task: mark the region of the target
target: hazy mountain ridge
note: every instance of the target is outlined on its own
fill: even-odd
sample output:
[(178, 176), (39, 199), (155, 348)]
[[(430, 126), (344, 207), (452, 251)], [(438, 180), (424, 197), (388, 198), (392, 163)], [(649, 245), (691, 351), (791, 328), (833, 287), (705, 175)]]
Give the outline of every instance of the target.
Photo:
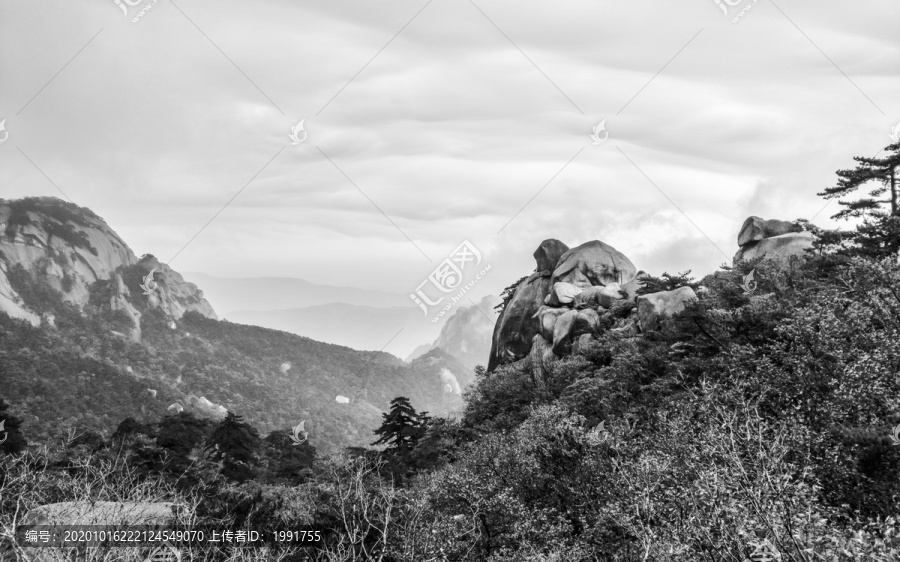
[(377, 308), (385, 308), (409, 306), (411, 301), (404, 295), (353, 287), (316, 284), (302, 279), (277, 277), (243, 278), (223, 278), (195, 272), (184, 272), (184, 276), (203, 287), (207, 297), (225, 317), (236, 311), (262, 311), (296, 309), (335, 303), (342, 303)]
[(464, 368), (464, 372), (455, 374), (466, 381), (463, 385), (471, 380), (474, 368), (478, 365), (487, 365), (491, 347), (491, 338), (498, 315), (495, 308), (502, 300), (496, 295), (486, 295), (480, 302), (458, 308), (446, 321), (438, 337), (433, 344), (424, 344), (416, 348), (406, 359), (411, 362), (435, 349), (440, 349), (458, 361)]
[(331, 303), (301, 308), (263, 311), (249, 310), (237, 311), (227, 314), (227, 320), (267, 327), (357, 349), (378, 350), (384, 348), (387, 341), (404, 343), (421, 340), (422, 335), (412, 328), (419, 319), (418, 309), (410, 306), (377, 308), (344, 303)]

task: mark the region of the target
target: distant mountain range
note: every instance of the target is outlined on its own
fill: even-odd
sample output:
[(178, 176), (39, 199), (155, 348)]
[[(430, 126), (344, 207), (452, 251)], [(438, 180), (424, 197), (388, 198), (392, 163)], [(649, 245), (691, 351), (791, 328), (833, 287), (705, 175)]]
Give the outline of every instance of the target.
[(337, 303), (355, 305), (372, 308), (406, 308), (417, 310), (407, 295), (358, 288), (315, 284), (301, 279), (277, 277), (239, 278), (223, 278), (195, 272), (184, 272), (185, 278), (202, 287), (206, 298), (216, 307), (220, 314), (226, 317), (235, 311), (264, 311), (297, 309)]
[(363, 350), (383, 350), (401, 357), (423, 341), (437, 337), (440, 326), (424, 320), (418, 308), (408, 305), (400, 307), (381, 308), (343, 303), (331, 303), (301, 308), (282, 310), (248, 310), (231, 312), (224, 315), (228, 321), (267, 327), (309, 337), (321, 341)]
[(317, 340), (362, 350), (382, 350), (400, 357), (406, 356), (412, 349), (438, 337), (443, 322), (433, 323), (423, 317), (419, 310), (406, 295), (357, 288), (322, 285), (299, 279), (267, 277), (259, 278), (221, 278), (199, 273), (187, 273), (186, 277), (203, 288), (204, 295), (224, 319), (234, 322), (249, 324), (285, 331)]

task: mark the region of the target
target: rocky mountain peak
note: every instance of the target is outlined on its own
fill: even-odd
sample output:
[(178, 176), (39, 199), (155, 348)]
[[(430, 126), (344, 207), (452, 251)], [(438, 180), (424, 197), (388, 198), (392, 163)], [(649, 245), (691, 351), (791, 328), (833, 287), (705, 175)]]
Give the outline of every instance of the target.
[[(139, 339), (139, 313), (133, 302), (139, 296), (128, 290), (127, 279), (123, 280), (122, 274), (146, 263), (138, 260), (130, 248), (103, 219), (90, 210), (54, 197), (31, 197), (17, 200), (0, 200), (0, 310), (14, 317), (26, 320), (37, 327), (41, 324), (40, 313), (27, 304), (10, 279), (18, 268), (32, 276), (35, 280), (59, 292), (64, 300), (83, 308), (91, 299), (91, 286), (98, 281), (111, 281), (113, 291), (107, 304), (114, 310), (125, 310), (134, 322), (133, 339)], [(215, 312), (194, 284), (187, 283), (177, 272), (153, 259), (157, 267), (160, 290), (156, 303), (148, 299), (149, 306), (161, 308), (170, 317), (177, 319), (190, 309), (215, 319)]]
[[(541, 380), (549, 364), (598, 336), (604, 327), (616, 337), (632, 337), (658, 329), (662, 322), (684, 310), (687, 304), (699, 298), (691, 287), (683, 286), (672, 290), (638, 294), (644, 286), (645, 273), (638, 270), (626, 256), (611, 246), (596, 239), (572, 248), (554, 238), (543, 241), (533, 254), (536, 262), (535, 271), (513, 286), (494, 327), (487, 371), (492, 371), (502, 365), (522, 361), (530, 363), (535, 380)], [(749, 217), (741, 227), (738, 237), (739, 250), (734, 261), (761, 259), (780, 261), (803, 254), (813, 243), (813, 235), (794, 222)]]

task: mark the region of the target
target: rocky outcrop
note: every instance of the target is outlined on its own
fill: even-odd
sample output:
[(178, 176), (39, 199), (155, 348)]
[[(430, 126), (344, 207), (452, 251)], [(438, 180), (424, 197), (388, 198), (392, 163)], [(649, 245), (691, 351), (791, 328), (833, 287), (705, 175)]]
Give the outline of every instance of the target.
[(521, 282), (506, 305), (496, 323), (492, 339), (492, 346), (487, 369), (491, 371), (501, 364), (513, 362), (526, 356), (530, 352), (533, 337), (537, 335), (538, 327), (534, 321), (534, 316), (543, 305), (550, 288), (550, 277), (536, 272)]
[(788, 221), (776, 220), (765, 220), (759, 217), (751, 216), (745, 220), (738, 235), (738, 244), (740, 248), (734, 257), (734, 263), (762, 258), (775, 261), (785, 261), (795, 256), (800, 257), (804, 255), (807, 249), (812, 248), (814, 238), (811, 232), (803, 231), (801, 226)]
[(609, 308), (617, 301), (627, 297), (627, 293), (623, 291), (618, 283), (613, 283), (607, 286), (593, 286), (586, 289), (579, 294), (574, 298), (574, 305), (577, 309), (586, 307), (595, 309), (600, 308)]
[(790, 233), (801, 232), (802, 228), (800, 226), (788, 221), (778, 220), (766, 220), (755, 216), (751, 216), (746, 219), (741, 228), (738, 235), (738, 246), (743, 247), (749, 243)]
[[(27, 527), (41, 525), (70, 526), (107, 526), (111, 527), (134, 526), (168, 526), (177, 522), (185, 506), (169, 502), (124, 502), (102, 501), (77, 501), (41, 505), (32, 509), (22, 518), (20, 525), (27, 531)], [(68, 559), (69, 548), (57, 547), (36, 547), (26, 543), (18, 545), (24, 561), (33, 562), (51, 562)], [(132, 559), (134, 549), (123, 547), (106, 548), (104, 554), (110, 559), (121, 560)], [(20, 560), (16, 556), (9, 560)]]
[(202, 396), (198, 398), (190, 397), (189, 401), (190, 411), (198, 417), (219, 421), (223, 420), (227, 414), (227, 409), (220, 405), (216, 404)]
[(638, 325), (643, 333), (657, 329), (661, 321), (683, 311), (687, 303), (697, 300), (695, 292), (689, 287), (681, 287), (677, 289), (647, 294), (637, 297), (637, 309)]
[(47, 504), (31, 509), (22, 520), (22, 525), (152, 525), (171, 524), (175, 519), (180, 505), (169, 502), (146, 502), (76, 501)]
[(552, 285), (550, 293), (545, 299), (545, 304), (552, 306), (557, 306), (568, 305), (573, 302), (576, 297), (585, 290), (566, 282), (557, 282)]
[(759, 258), (775, 261), (786, 261), (793, 257), (803, 257), (807, 250), (812, 248), (815, 238), (811, 232), (800, 232), (784, 234), (752, 242), (740, 248), (734, 258), (734, 262), (753, 260)]
[[(547, 362), (546, 353), (561, 355), (569, 349), (574, 338), (586, 332), (595, 332), (600, 323), (598, 311), (604, 310), (627, 296), (621, 285), (633, 282), (637, 272), (631, 261), (616, 249), (600, 241), (591, 241), (571, 249), (557, 239), (544, 240), (534, 253), (536, 263), (535, 272), (517, 286), (496, 323), (493, 335), (488, 370), (529, 357), (534, 362), (539, 355), (543, 365)], [(551, 266), (551, 258), (557, 255), (557, 262)], [(536, 344), (542, 349), (539, 353), (533, 350)]]
[(0, 312), (4, 312), (11, 317), (27, 321), (33, 326), (37, 327), (41, 325), (41, 320), (39, 316), (26, 308), (24, 303), (17, 293), (13, 290), (9, 283), (7, 276), (8, 265), (0, 258)]
[(131, 295), (120, 274), (115, 273), (113, 280), (113, 293), (110, 299), (110, 310), (122, 310), (129, 318), (132, 325), (128, 336), (133, 342), (141, 342), (141, 331), (140, 322), (141, 314), (133, 305), (129, 299)]
[[(690, 286), (638, 296), (645, 285), (646, 273), (637, 270), (632, 262), (615, 248), (596, 240), (562, 251), (566, 246), (557, 240), (545, 240), (534, 253), (536, 270), (516, 286), (494, 328), (488, 372), (506, 364), (528, 364), (537, 386), (543, 385), (549, 364), (574, 350), (587, 348), (604, 325), (608, 328), (608, 334), (617, 338), (634, 338), (658, 329), (670, 318), (684, 311), (687, 305), (699, 298)], [(801, 254), (813, 244), (813, 236), (794, 223), (750, 217), (744, 223), (738, 236), (741, 249), (734, 259), (783, 259)], [(552, 258), (558, 254), (557, 263), (551, 267)]]
[(545, 276), (551, 274), (555, 268), (561, 256), (569, 250), (569, 247), (560, 241), (555, 239), (549, 239), (543, 241), (535, 251), (533, 255), (536, 261), (536, 272), (541, 275)]
[(157, 283), (156, 289), (147, 296), (147, 302), (151, 308), (159, 308), (169, 316), (176, 319), (180, 318), (188, 311), (195, 311), (209, 318), (217, 319), (216, 313), (203, 296), (203, 292), (193, 283), (185, 281), (182, 275), (172, 269), (166, 264), (160, 262), (153, 256), (145, 256), (139, 263), (147, 273), (154, 272), (153, 280)]
[(564, 253), (560, 258), (552, 274), (553, 282), (564, 281), (583, 288), (599, 285), (608, 285), (612, 283), (625, 284), (636, 277), (636, 269), (632, 262), (623, 254), (614, 248), (598, 240), (594, 240), (571, 249)]
[[(140, 341), (139, 312), (134, 305), (135, 301), (120, 275), (124, 268), (135, 266), (138, 261), (131, 249), (102, 219), (89, 210), (53, 197), (38, 197), (11, 201), (0, 199), (0, 311), (29, 322), (35, 326), (41, 325), (40, 319), (23, 301), (10, 284), (8, 274), (11, 267), (20, 266), (41, 282), (60, 292), (65, 300), (79, 307), (86, 305), (90, 298), (90, 286), (97, 281), (109, 280), (112, 284), (111, 309), (126, 311), (134, 327), (128, 336), (134, 341)], [(215, 312), (195, 285), (185, 282), (181, 275), (151, 257), (141, 263), (151, 263), (147, 270), (156, 264), (159, 289), (156, 303), (150, 303), (177, 320), (190, 309), (210, 318), (216, 318)]]

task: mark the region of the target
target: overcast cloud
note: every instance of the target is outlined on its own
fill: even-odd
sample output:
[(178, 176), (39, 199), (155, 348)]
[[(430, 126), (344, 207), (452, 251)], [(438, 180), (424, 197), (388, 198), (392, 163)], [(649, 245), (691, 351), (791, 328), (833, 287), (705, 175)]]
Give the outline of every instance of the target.
[[(613, 245), (648, 273), (691, 269), (702, 276), (734, 256), (738, 228), (748, 215), (785, 219), (812, 218), (824, 204), (815, 194), (835, 181), (835, 169), (853, 166), (852, 155), (876, 155), (900, 117), (900, 4), (893, 0), (837, 1), (761, 0), (735, 24), (736, 7), (726, 16), (713, 0), (627, 2), (435, 1), (306, 1), (160, 0), (135, 24), (113, 0), (0, 2), (0, 115), (10, 136), (0, 147), (0, 195), (10, 198), (64, 194), (102, 216), (138, 253), (153, 253), (177, 269), (227, 277), (292, 276), (318, 283), (410, 292), (465, 238), (473, 243), (493, 267), (473, 295), (496, 292), (533, 269), (532, 250), (547, 237), (573, 246), (596, 238)], [(287, 134), (303, 118), (308, 140), (292, 146)], [(609, 139), (594, 146), (588, 134), (604, 118)], [(246, 188), (179, 254), (183, 246), (246, 184)], [(814, 220), (828, 226), (834, 203)]]

